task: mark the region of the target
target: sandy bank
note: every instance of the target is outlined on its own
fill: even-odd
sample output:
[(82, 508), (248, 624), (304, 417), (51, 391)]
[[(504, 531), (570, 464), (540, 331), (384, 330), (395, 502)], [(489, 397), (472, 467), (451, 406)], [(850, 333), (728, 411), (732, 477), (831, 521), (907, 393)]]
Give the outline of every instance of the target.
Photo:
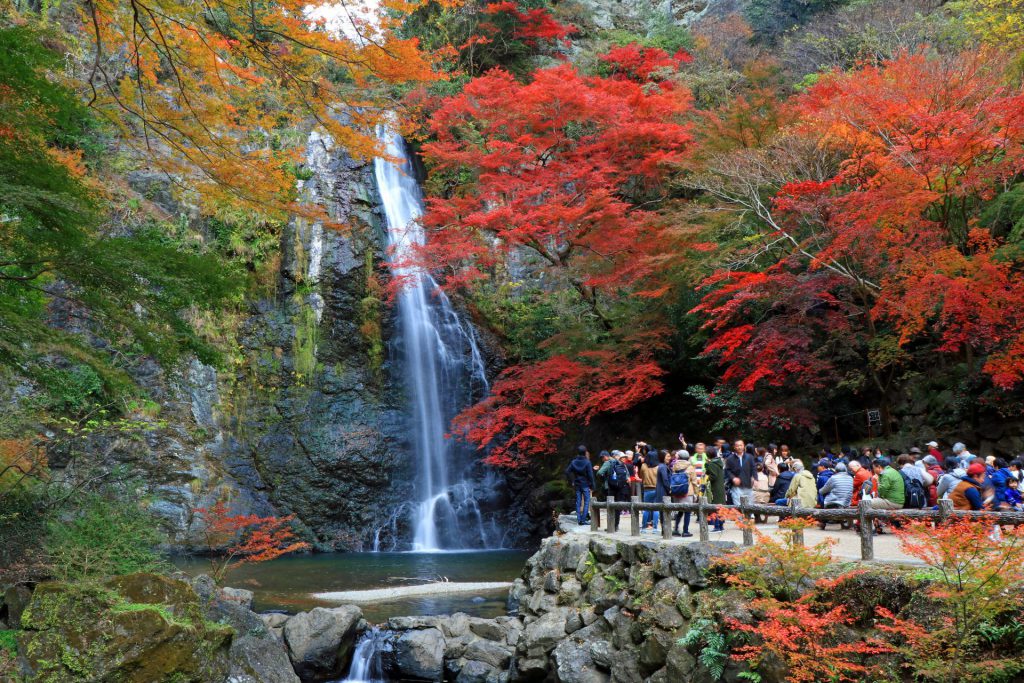
[(510, 588), (513, 584), (509, 582), (436, 582), (418, 585), (364, 590), (341, 591), (316, 593), (312, 594), (314, 598), (322, 600), (359, 603), (376, 602), (384, 602), (409, 597), (429, 595), (442, 595), (490, 591)]

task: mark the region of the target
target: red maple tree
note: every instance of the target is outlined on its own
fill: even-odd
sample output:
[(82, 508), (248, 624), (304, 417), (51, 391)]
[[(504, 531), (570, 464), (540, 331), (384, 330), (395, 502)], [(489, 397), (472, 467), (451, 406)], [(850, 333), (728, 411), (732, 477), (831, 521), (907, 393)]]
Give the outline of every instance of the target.
[(568, 294), (583, 308), (580, 317), (544, 345), (547, 358), (534, 364), (512, 366), (499, 377), (488, 400), (462, 414), (455, 425), (477, 444), (494, 446), (490, 460), (512, 465), (531, 453), (549, 449), (563, 421), (588, 421), (596, 412), (622, 410), (660, 391), (660, 372), (651, 355), (659, 345), (650, 320), (635, 319), (618, 325), (625, 301), (656, 299), (667, 290), (659, 268), (671, 257), (668, 238), (653, 207), (664, 197), (661, 184), (671, 164), (681, 162), (691, 144), (691, 133), (682, 117), (689, 109), (689, 95), (684, 89), (621, 78), (588, 77), (566, 64), (534, 72), (531, 82), (521, 83), (508, 73), (497, 69), (467, 83), (462, 93), (445, 101), (432, 117), (430, 127), (434, 139), (422, 148), (432, 169), (425, 221), (429, 239), (414, 261), (438, 273), (446, 287), (468, 286), (480, 280), (504, 278), (503, 265), (516, 260), (542, 280), (551, 296)]
[(206, 548), (211, 554), (211, 575), (219, 583), (229, 571), (243, 564), (269, 561), (290, 553), (309, 549), (309, 543), (297, 541), (291, 525), (295, 515), (280, 517), (260, 517), (256, 515), (231, 515), (225, 502), (219, 501), (210, 508), (199, 508), (195, 511), (203, 518), (202, 532)]

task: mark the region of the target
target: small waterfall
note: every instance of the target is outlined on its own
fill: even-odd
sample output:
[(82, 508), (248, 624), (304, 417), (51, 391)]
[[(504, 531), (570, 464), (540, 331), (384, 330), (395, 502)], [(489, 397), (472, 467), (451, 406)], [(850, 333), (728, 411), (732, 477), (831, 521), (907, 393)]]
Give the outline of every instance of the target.
[(372, 628), (359, 639), (353, 654), (353, 659), (347, 677), (338, 683), (386, 683), (383, 672), (381, 653), (385, 642), (386, 633), (376, 628)]
[[(471, 455), (446, 435), (452, 418), (488, 389), (485, 367), (472, 326), (463, 322), (432, 276), (423, 271), (396, 264), (391, 272), (405, 283), (398, 297), (399, 329), (407, 389), (411, 406), (416, 488), (415, 506), (397, 514), (411, 513), (413, 528), (412, 550), (427, 551), (489, 545), (485, 534), (479, 542), (472, 540), (478, 532), (463, 525), (478, 525), (480, 534), (484, 531), (471, 483), (464, 481), (461, 473)], [(375, 161), (375, 172), (386, 218), (389, 241), (394, 261), (401, 264), (416, 246), (424, 244), (425, 234), (419, 222), (424, 204), (400, 135), (384, 127), (378, 132), (389, 156), (404, 161), (399, 165), (380, 158)]]

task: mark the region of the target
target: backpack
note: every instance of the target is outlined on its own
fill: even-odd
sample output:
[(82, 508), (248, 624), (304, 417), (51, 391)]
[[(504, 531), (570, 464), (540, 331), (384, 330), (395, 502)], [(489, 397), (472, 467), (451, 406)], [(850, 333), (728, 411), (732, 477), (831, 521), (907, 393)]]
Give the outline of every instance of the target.
[(903, 480), (904, 486), (905, 501), (904, 506), (905, 509), (921, 509), (927, 506), (927, 495), (923, 485), (919, 480), (910, 477), (901, 471), (900, 473)]
[(621, 461), (615, 460), (612, 464), (609, 476), (609, 482), (617, 485), (626, 483), (629, 477), (628, 471), (625, 465)]
[(670, 477), (670, 494), (674, 496), (685, 496), (689, 494), (689, 477), (686, 471), (673, 472)]

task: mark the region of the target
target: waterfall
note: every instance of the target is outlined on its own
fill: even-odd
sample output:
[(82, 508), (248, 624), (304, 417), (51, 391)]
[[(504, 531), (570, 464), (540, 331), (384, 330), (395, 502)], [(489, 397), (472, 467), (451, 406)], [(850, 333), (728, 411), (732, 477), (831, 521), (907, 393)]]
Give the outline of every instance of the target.
[(473, 485), (461, 475), (470, 454), (446, 436), (452, 418), (488, 389), (485, 367), (472, 326), (464, 322), (429, 273), (402, 264), (414, 247), (424, 243), (424, 231), (419, 221), (424, 204), (400, 135), (383, 126), (378, 133), (389, 157), (403, 160), (399, 165), (384, 159), (375, 159), (375, 172), (384, 210), (393, 262), (391, 273), (405, 284), (397, 298), (399, 338), (412, 420), (416, 494), (411, 512), (413, 529), (412, 550), (428, 551), (488, 545), (488, 537), (473, 492)]
[(381, 658), (381, 652), (385, 639), (386, 633), (376, 628), (371, 628), (359, 640), (353, 654), (353, 659), (347, 677), (339, 683), (385, 683)]

